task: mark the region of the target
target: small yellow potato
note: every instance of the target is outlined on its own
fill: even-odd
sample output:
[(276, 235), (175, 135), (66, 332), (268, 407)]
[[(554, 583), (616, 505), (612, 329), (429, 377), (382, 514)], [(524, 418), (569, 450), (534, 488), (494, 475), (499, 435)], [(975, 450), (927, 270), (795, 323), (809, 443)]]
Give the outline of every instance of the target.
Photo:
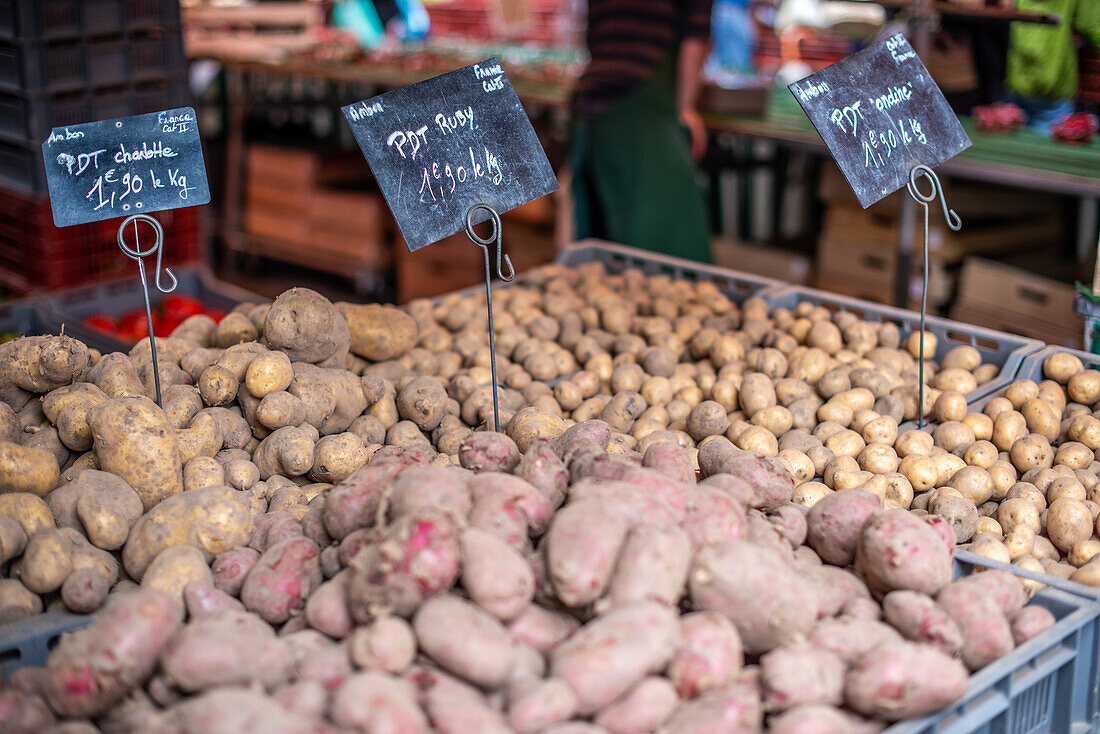
[(1039, 511), (1032, 503), (1025, 499), (1018, 498), (1004, 500), (998, 508), (996, 519), (1006, 535), (1019, 526), (1028, 527), (1033, 533), (1038, 534), (1042, 529)]

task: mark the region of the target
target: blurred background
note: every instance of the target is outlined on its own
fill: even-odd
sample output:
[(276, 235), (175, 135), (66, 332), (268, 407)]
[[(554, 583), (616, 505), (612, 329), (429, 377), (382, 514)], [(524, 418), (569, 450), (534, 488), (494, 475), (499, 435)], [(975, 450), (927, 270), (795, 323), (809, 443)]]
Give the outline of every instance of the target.
[[(339, 110), (343, 105), (493, 56), (500, 58), (560, 178), (562, 191), (504, 215), (504, 246), (519, 270), (547, 260), (574, 238), (569, 147), (575, 121), (570, 95), (587, 62), (585, 0), (378, 0), (223, 2), (136, 0), (6, 0), (0, 3), (0, 287), (5, 298), (50, 293), (133, 275), (133, 264), (117, 250), (114, 222), (59, 229), (52, 225), (39, 148), (52, 127), (189, 105), (197, 107), (212, 195), (211, 205), (162, 213), (166, 262), (200, 269), (206, 291), (225, 283), (272, 297), (291, 285), (308, 285), (334, 298), (403, 302), (475, 284), (482, 276), (481, 251), (460, 234), (410, 255)], [(883, 303), (912, 307), (920, 298), (919, 234), (904, 191), (863, 210), (785, 85), (894, 32), (905, 32), (963, 122), (974, 146), (939, 169), (949, 204), (964, 218), (960, 233), (931, 216), (929, 308), (956, 319), (1079, 347), (1087, 330), (1074, 310), (1075, 280), (1092, 286), (1097, 250), (1100, 147), (1094, 131), (1100, 84), (1095, 3), (1042, 0), (902, 0), (834, 2), (811, 0), (714, 0), (710, 7), (710, 40), (697, 107), (707, 134), (705, 152), (697, 163), (698, 181), (705, 193), (711, 257), (716, 264)], [(1031, 62), (1012, 66), (1036, 31), (1056, 52), (1074, 60), (1076, 77), (1036, 111), (1013, 91), (1044, 70)], [(122, 314), (104, 312), (99, 326), (134, 339), (145, 326)]]

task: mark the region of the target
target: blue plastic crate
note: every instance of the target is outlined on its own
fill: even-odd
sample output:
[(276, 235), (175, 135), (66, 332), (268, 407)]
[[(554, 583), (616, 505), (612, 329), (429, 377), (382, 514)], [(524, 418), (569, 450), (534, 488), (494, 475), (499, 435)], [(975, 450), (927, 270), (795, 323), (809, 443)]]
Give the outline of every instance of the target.
[[(143, 296), (135, 265), (132, 277), (50, 293), (41, 298), (42, 309), (45, 317), (53, 324), (64, 327), (65, 333), (104, 353), (119, 351), (128, 352), (133, 346), (122, 342), (110, 334), (85, 326), (82, 322), (85, 317), (97, 314), (119, 315), (144, 307)], [(179, 282), (172, 294), (189, 296), (200, 300), (205, 306), (229, 312), (241, 302), (263, 303), (271, 300), (215, 278), (205, 266), (189, 264), (168, 266)], [(150, 301), (154, 310), (165, 296), (153, 284), (155, 277), (147, 263), (147, 272), (150, 282)]]
[[(1041, 341), (984, 328), (934, 316), (926, 316), (925, 329), (937, 336), (937, 348), (933, 358), (939, 361), (950, 350), (961, 345), (973, 346), (981, 353), (983, 363), (995, 364), (999, 369), (998, 376), (967, 394), (968, 404), (1007, 386), (1016, 377), (1025, 357), (1041, 349), (1044, 345)], [(921, 315), (917, 312), (873, 303), (801, 286), (788, 286), (780, 291), (770, 291), (762, 295), (769, 304), (769, 309), (794, 307), (800, 302), (809, 302), (836, 312), (843, 311), (850, 312), (867, 321), (896, 323), (904, 336), (919, 331)]]
[(693, 282), (713, 281), (725, 295), (739, 305), (752, 296), (761, 296), (765, 293), (787, 287), (781, 281), (620, 245), (597, 240), (584, 240), (564, 249), (555, 260), (557, 264), (570, 267), (596, 262), (602, 263), (609, 273), (618, 274), (628, 269), (637, 269), (648, 275), (665, 275), (675, 280), (685, 280)]
[(928, 717), (900, 722), (886, 730), (888, 734), (1081, 734), (1100, 730), (1100, 603), (1074, 592), (1079, 585), (992, 561), (964, 551), (957, 551), (955, 557), (956, 577), (972, 572), (977, 567), (996, 568), (1047, 584), (1030, 602), (1047, 608), (1057, 619), (1055, 626), (972, 675), (969, 690), (956, 704)]
[(53, 611), (6, 625), (0, 626), (0, 678), (5, 678), (19, 668), (43, 666), (49, 653), (57, 643), (63, 633), (83, 627), (91, 623), (94, 615), (81, 615), (59, 611)]
[(42, 304), (39, 299), (22, 299), (0, 305), (0, 340), (24, 336), (34, 336), (46, 334), (55, 334), (60, 332), (61, 324)]
[(94, 36), (128, 30), (155, 28), (180, 23), (180, 5), (173, 0), (0, 0), (0, 38), (13, 37), (51, 37)]
[[(887, 734), (1043, 734), (1049, 732), (1080, 734), (1096, 730), (1100, 724), (1097, 714), (1100, 660), (1100, 604), (1057, 587), (1040, 590), (1031, 602), (1051, 610), (1057, 621), (1054, 627), (974, 674), (967, 692), (957, 703), (932, 716), (900, 722), (887, 729)], [(54, 612), (0, 627), (0, 678), (23, 666), (42, 666), (61, 634), (90, 624), (93, 616)], [(955, 557), (955, 577), (973, 572), (975, 567), (1002, 568), (1020, 576), (1051, 583), (1051, 587), (1066, 583), (959, 551)]]
[[(620, 274), (629, 269), (637, 269), (648, 275), (666, 275), (673, 279), (695, 282), (709, 281), (714, 283), (735, 303), (740, 304), (750, 297), (785, 287), (782, 282), (771, 279), (663, 255), (599, 240), (590, 239), (573, 244), (559, 252), (553, 263), (566, 267), (574, 267), (591, 263), (601, 263), (609, 273)], [(480, 283), (449, 294), (440, 295), (430, 299), (435, 304), (455, 295), (472, 296), (484, 293), (484, 284)], [(506, 283), (493, 279), (493, 290), (522, 282), (524, 278), (521, 272), (513, 281)]]

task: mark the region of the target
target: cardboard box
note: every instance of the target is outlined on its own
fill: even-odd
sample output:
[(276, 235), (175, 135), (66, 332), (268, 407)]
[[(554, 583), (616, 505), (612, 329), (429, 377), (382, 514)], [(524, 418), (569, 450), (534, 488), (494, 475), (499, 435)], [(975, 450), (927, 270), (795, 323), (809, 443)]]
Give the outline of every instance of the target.
[[(962, 229), (957, 232), (949, 230), (938, 207), (929, 212), (929, 254), (947, 263), (957, 263), (968, 255), (1019, 250), (1061, 240), (1063, 227), (1052, 211), (1037, 217), (1014, 218), (996, 217), (992, 221), (975, 218), (964, 220)], [(832, 204), (826, 212), (822, 232), (822, 237), (841, 238), (847, 241), (878, 245), (884, 248), (898, 248), (900, 233), (900, 217), (888, 211), (878, 210), (874, 207), (864, 210), (856, 206)], [(919, 211), (913, 226), (912, 239), (915, 253), (920, 253), (923, 240), (923, 214)]]
[(808, 283), (811, 271), (811, 259), (807, 256), (778, 248), (750, 245), (727, 239), (718, 238), (711, 241), (712, 260), (718, 266), (775, 279), (790, 283), (803, 285)]
[[(940, 180), (948, 206), (959, 214), (963, 221), (964, 231), (968, 224), (977, 221), (989, 221), (1047, 216), (1060, 210), (1059, 195), (1026, 189), (965, 180), (954, 180), (940, 175)], [(837, 204), (862, 210), (853, 192), (834, 161), (828, 159), (822, 164), (817, 192), (818, 198), (827, 205)], [(871, 206), (867, 211), (896, 216), (900, 211), (901, 198), (909, 198), (905, 187)], [(942, 212), (937, 201), (930, 212), (942, 224)], [(922, 179), (921, 190), (927, 191), (930, 184)]]
[(1074, 313), (1074, 289), (1072, 285), (1036, 275), (1028, 271), (997, 263), (970, 257), (965, 261), (960, 278), (957, 300), (950, 314), (953, 319), (1040, 339), (1048, 343), (1080, 348), (1084, 329), (1083, 320)]
[[(895, 288), (898, 271), (898, 254), (895, 249), (881, 245), (823, 236), (819, 242), (816, 261), (817, 287), (850, 296), (892, 305), (896, 301)], [(942, 260), (929, 258), (928, 302), (930, 310), (938, 308), (950, 300), (953, 290), (953, 279)], [(922, 283), (921, 273), (922, 259), (914, 256), (911, 264), (908, 294), (910, 306), (915, 302), (919, 308)]]

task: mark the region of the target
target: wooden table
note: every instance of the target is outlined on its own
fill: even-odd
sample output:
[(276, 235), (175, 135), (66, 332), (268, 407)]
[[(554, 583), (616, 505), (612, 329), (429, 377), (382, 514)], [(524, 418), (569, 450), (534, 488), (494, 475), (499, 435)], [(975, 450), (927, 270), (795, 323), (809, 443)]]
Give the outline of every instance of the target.
[[(1094, 244), (1091, 232), (1096, 228), (1100, 183), (1100, 140), (1080, 146), (1052, 141), (1026, 128), (1003, 136), (978, 133), (969, 118), (962, 118), (962, 123), (973, 143), (972, 147), (938, 167), (938, 172), (948, 176), (1075, 196), (1079, 199), (1080, 240), (1077, 245), (1079, 255), (1086, 255)], [(793, 97), (785, 90), (774, 90), (765, 114), (761, 116), (703, 114), (704, 121), (712, 131), (726, 133), (742, 138), (773, 142), (782, 147), (822, 156), (828, 156), (827, 148)], [(916, 249), (912, 234), (918, 213), (917, 204), (907, 195), (902, 199), (896, 305), (904, 306), (908, 299), (908, 275)]]

